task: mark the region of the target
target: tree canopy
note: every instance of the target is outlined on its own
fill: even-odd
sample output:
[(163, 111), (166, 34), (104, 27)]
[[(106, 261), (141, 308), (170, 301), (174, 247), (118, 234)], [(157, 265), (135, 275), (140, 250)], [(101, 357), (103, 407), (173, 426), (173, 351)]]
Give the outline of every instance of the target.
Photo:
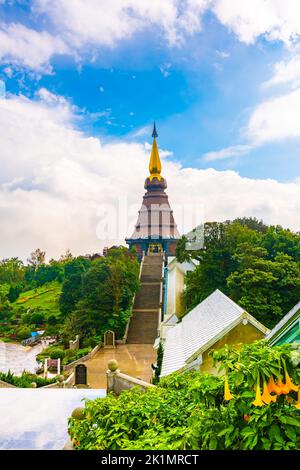
[(187, 275), (184, 299), (187, 310), (191, 309), (213, 292), (215, 289), (219, 289), (243, 307), (251, 314), (268, 327), (272, 327), (300, 300), (300, 234), (278, 226), (267, 226), (260, 220), (243, 218), (222, 223), (205, 223), (205, 244), (203, 249), (195, 251), (186, 251), (184, 237), (178, 245), (177, 254), (179, 262), (193, 258), (198, 260), (199, 264), (195, 270)]

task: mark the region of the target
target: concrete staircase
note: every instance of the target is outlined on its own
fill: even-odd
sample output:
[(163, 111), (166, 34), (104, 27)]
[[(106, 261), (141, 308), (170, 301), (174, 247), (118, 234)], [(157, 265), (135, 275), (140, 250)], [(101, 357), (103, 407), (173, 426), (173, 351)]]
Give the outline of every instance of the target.
[(127, 343), (138, 344), (153, 344), (158, 334), (159, 318), (159, 314), (161, 297), (162, 281), (163, 259), (163, 255), (159, 254), (151, 254), (144, 257), (141, 274), (141, 285), (139, 290), (136, 295), (133, 307), (133, 314), (130, 321), (127, 338)]

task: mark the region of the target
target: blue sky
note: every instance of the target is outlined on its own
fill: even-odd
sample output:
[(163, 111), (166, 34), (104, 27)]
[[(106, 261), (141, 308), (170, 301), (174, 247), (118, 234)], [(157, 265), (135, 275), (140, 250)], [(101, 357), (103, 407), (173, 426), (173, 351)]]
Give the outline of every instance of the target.
[[(184, 165), (197, 168), (234, 169), (244, 176), (256, 178), (275, 178), (281, 181), (290, 180), (299, 170), (299, 139), (266, 144), (251, 150), (246, 155), (207, 162), (203, 157), (206, 153), (246, 143), (243, 131), (254, 108), (270, 94), (261, 90), (261, 84), (271, 78), (274, 64), (288, 56), (287, 46), (281, 41), (267, 41), (263, 36), (257, 38), (254, 44), (245, 43), (227, 27), (222, 24), (210, 10), (202, 16), (202, 30), (186, 38), (180, 46), (167, 44), (165, 37), (156, 27), (150, 27), (118, 42), (111, 47), (102, 44), (90, 46), (79, 59), (66, 54), (53, 54), (49, 61), (52, 68), (51, 74), (42, 74), (35, 76), (23, 67), (10, 77), (5, 72), (11, 61), (4, 58), (0, 77), (6, 84), (7, 92), (33, 97), (38, 89), (44, 87), (53, 93), (65, 97), (78, 107), (82, 119), (76, 124), (84, 131), (107, 140), (120, 138), (130, 141), (149, 141), (149, 127), (155, 118), (158, 124), (161, 147), (173, 152), (174, 158)], [(51, 31), (55, 29), (46, 15), (33, 15), (32, 10), (34, 1), (5, 2), (2, 7), (3, 21), (7, 23), (20, 23), (30, 29)]]
[[(281, 223), (300, 230), (299, 211), (290, 198), (300, 199), (300, 51), (299, 46), (300, 24), (300, 2), (293, 0), (120, 0), (109, 2), (102, 0), (0, 0), (0, 112), (2, 160), (2, 175), (0, 179), (0, 202), (5, 210), (0, 216), (3, 224), (7, 213), (19, 205), (14, 198), (28, 197), (31, 204), (46, 198), (42, 210), (49, 202), (49, 211), (65, 212), (65, 205), (77, 197), (76, 186), (91, 188), (77, 200), (82, 210), (95, 199), (102, 202), (119, 187), (121, 192), (129, 189), (121, 182), (124, 174), (136, 201), (140, 199), (146, 174), (152, 123), (156, 120), (166, 176), (181, 178), (183, 191), (195, 203), (204, 203), (209, 219), (226, 219), (241, 215), (260, 216), (271, 223)], [(29, 234), (34, 233), (36, 218), (22, 228), (22, 251), (30, 248)], [(174, 202), (181, 201), (180, 185), (172, 184), (169, 189)], [(76, 250), (84, 240), (77, 234), (73, 241), (67, 239), (60, 249), (74, 245)], [(140, 173), (139, 182), (134, 179), (131, 166), (136, 167)], [(99, 193), (99, 180), (106, 189)], [(19, 207), (14, 224), (24, 208)], [(209, 189), (219, 196), (214, 201)], [(67, 163), (69, 173), (62, 173)], [(44, 244), (52, 245), (47, 236)], [(103, 160), (109, 168), (103, 170)], [(36, 232), (37, 241), (42, 232)], [(7, 247), (10, 238), (7, 232)]]

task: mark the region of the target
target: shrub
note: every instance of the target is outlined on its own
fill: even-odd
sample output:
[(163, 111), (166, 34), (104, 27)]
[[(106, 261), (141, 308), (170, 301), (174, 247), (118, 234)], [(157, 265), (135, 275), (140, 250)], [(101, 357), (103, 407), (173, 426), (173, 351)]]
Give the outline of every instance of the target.
[(30, 317), (30, 324), (34, 324), (39, 326), (43, 324), (45, 320), (44, 314), (37, 312), (35, 313), (33, 313)]
[(65, 351), (65, 355), (63, 360), (63, 364), (67, 364), (73, 362), (75, 359), (76, 361), (76, 351), (74, 350), (69, 349)]
[(3, 380), (5, 382), (20, 388), (32, 388), (32, 382), (36, 383), (37, 387), (42, 387), (56, 382), (57, 380), (55, 378), (51, 379), (47, 379), (43, 378), (31, 373), (23, 372), (21, 376), (17, 376), (13, 374), (10, 370), (8, 373), (4, 373), (0, 372), (0, 380)]
[(20, 340), (22, 340), (26, 339), (30, 337), (31, 329), (28, 327), (24, 326), (20, 326), (16, 331), (17, 338)]
[(65, 351), (63, 349), (57, 348), (52, 350), (51, 350), (50, 354), (50, 358), (53, 359), (63, 359), (65, 355)]
[(63, 364), (68, 364), (72, 362), (81, 358), (91, 352), (91, 348), (81, 348), (83, 349), (74, 350), (70, 350), (70, 349), (65, 351), (65, 356), (63, 362)]
[(163, 377), (157, 387), (148, 389), (146, 393), (136, 388), (122, 393), (118, 398), (111, 394), (105, 398), (86, 402), (81, 421), (69, 418), (69, 430), (75, 449), (100, 450), (135, 450), (139, 449), (176, 450), (223, 450), (228, 449), (239, 450), (278, 450), (299, 448), (300, 440), (300, 422), (299, 417), (300, 397), (297, 393), (300, 373), (296, 365), (300, 363), (300, 349), (294, 351), (290, 346), (270, 347), (264, 342), (258, 342), (252, 345), (244, 345), (239, 352), (227, 347), (213, 355), (225, 374), (221, 377), (195, 372), (190, 372), (180, 375), (174, 374), (169, 377)]
[(47, 321), (48, 325), (55, 326), (58, 322), (58, 321), (55, 315), (51, 315), (49, 316)]

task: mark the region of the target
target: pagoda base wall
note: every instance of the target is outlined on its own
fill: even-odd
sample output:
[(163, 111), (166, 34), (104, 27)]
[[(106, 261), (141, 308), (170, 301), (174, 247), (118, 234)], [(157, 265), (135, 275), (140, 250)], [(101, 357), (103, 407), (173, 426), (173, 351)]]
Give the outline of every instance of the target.
[(140, 240), (127, 239), (126, 242), (129, 246), (130, 251), (131, 250), (135, 249), (140, 260), (142, 258), (143, 252), (146, 254), (148, 253), (150, 245), (155, 244), (159, 244), (162, 246), (162, 250), (166, 255), (167, 257), (172, 256), (176, 256), (176, 250), (178, 239), (139, 239)]

